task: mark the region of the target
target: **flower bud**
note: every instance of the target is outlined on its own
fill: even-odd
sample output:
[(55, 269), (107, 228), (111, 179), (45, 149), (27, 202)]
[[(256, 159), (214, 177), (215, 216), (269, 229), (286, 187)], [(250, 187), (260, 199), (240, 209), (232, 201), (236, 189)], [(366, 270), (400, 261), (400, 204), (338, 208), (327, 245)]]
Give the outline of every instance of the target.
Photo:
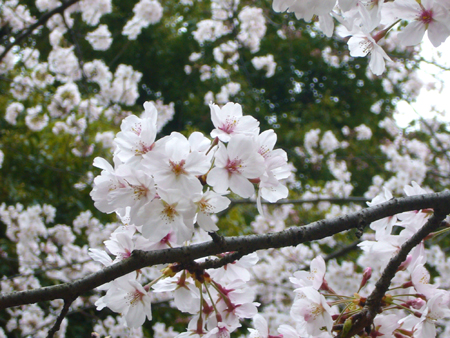
[(371, 277), (372, 273), (372, 268), (370, 267), (368, 267), (364, 269), (363, 278), (360, 285), (360, 289), (361, 289), (365, 286), (367, 282)]
[(408, 255), (405, 261), (402, 262), (398, 268), (397, 271), (402, 271), (406, 270), (406, 269), (410, 264), (412, 260), (412, 256), (410, 255)]

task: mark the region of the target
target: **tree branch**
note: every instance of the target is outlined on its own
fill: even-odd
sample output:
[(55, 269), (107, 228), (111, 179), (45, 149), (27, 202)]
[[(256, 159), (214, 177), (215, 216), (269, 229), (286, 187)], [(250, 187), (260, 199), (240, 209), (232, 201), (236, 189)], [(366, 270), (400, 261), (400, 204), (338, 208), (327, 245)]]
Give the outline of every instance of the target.
[(345, 336), (338, 335), (339, 338), (348, 338), (352, 337), (371, 325), (375, 317), (379, 312), (382, 300), (388, 289), (392, 280), (397, 272), (399, 266), (406, 260), (408, 253), (424, 239), (428, 235), (439, 227), (449, 212), (449, 206), (445, 210), (441, 209), (435, 209), (435, 213), (430, 217), (425, 225), (407, 241), (402, 246), (398, 253), (389, 261), (381, 277), (376, 283), (374, 291), (368, 297), (364, 308), (361, 312), (353, 316), (353, 325), (349, 332)]
[(450, 190), (445, 192), (413, 196), (391, 200), (384, 203), (336, 218), (318, 221), (308, 225), (294, 227), (275, 233), (234, 237), (225, 237), (220, 247), (213, 241), (182, 247), (153, 251), (133, 251), (131, 257), (74, 282), (25, 291), (8, 293), (0, 296), (0, 310), (10, 307), (57, 299), (75, 298), (82, 294), (121, 276), (147, 266), (177, 262), (181, 264), (191, 262), (196, 259), (227, 252), (238, 251), (242, 256), (262, 249), (277, 248), (293, 246), (310, 241), (320, 239), (353, 229), (362, 229), (373, 221), (407, 211), (432, 208), (439, 210), (439, 215), (450, 213)]
[(72, 5), (76, 3), (81, 0), (69, 0), (65, 2), (60, 6), (42, 15), (35, 23), (31, 25), (27, 28), (21, 33), (16, 36), (14, 36), (14, 40), (7, 45), (5, 47), (4, 51), (0, 55), (0, 63), (13, 46), (20, 44), (19, 43), (31, 34), (34, 30), (43, 25), (50, 19), (53, 15), (62, 13), (65, 10)]
[(76, 299), (64, 299), (64, 304), (63, 308), (54, 325), (49, 331), (47, 337), (48, 338), (53, 338), (54, 335), (60, 328), (61, 323), (68, 313), (70, 306), (73, 302)]

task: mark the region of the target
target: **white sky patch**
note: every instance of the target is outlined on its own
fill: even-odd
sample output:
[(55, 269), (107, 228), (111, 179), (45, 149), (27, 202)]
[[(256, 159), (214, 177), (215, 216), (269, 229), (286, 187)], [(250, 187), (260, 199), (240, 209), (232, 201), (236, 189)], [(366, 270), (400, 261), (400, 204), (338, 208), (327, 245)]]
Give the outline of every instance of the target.
[[(407, 127), (410, 122), (421, 117), (428, 118), (438, 116), (440, 121), (446, 121), (450, 122), (450, 110), (449, 106), (450, 98), (450, 37), (442, 45), (437, 48), (433, 47), (427, 38), (422, 41), (422, 49), (421, 54), (424, 59), (435, 63), (448, 69), (446, 70), (426, 62), (422, 62), (420, 66), (419, 75), (425, 84), (415, 102), (410, 104), (405, 101), (400, 101), (397, 105), (397, 111), (394, 116), (400, 127)], [(426, 84), (435, 82), (434, 88), (427, 88)]]

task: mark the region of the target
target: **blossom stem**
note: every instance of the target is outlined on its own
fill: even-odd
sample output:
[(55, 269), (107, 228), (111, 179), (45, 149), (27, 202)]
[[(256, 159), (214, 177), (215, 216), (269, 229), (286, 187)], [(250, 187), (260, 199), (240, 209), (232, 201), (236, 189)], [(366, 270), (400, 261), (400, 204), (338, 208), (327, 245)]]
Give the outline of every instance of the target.
[[(211, 301), (213, 307), (216, 314), (216, 316), (219, 316), (220, 318), (220, 315), (216, 307), (216, 305), (209, 291), (207, 283), (205, 283), (205, 289)], [(214, 284), (212, 283), (211, 284), (214, 288)], [(219, 319), (218, 320), (219, 322)]]
[(157, 278), (148, 284), (143, 287), (147, 289), (148, 289), (155, 284), (160, 280), (164, 278), (165, 277), (166, 277), (165, 275), (161, 275), (161, 276)]

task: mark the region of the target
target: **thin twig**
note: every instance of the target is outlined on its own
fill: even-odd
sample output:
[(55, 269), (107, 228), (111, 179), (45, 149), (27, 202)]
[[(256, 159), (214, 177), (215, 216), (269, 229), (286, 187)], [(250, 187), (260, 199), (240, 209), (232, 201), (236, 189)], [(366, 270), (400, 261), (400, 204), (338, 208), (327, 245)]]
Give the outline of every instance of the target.
[[(68, 263), (64, 265), (60, 266), (56, 266), (47, 268), (39, 269), (34, 270), (32, 273), (24, 274), (18, 274), (6, 277), (2, 280), (12, 280), (16, 278), (23, 277), (28, 277), (43, 274), (49, 271), (65, 269), (66, 268), (70, 268), (76, 265), (80, 264), (80, 265), (88, 263), (93, 262), (92, 259), (88, 259), (83, 261), (77, 262)], [(18, 261), (18, 259), (6, 257), (1, 258), (4, 259), (14, 261)]]
[(438, 64), (434, 61), (430, 61), (425, 59), (425, 58), (422, 57), (415, 61), (422, 62), (423, 62), (437, 67), (444, 71), (450, 71), (450, 67), (448, 67)]
[(60, 326), (63, 320), (68, 313), (70, 306), (73, 302), (76, 299), (70, 299), (64, 299), (64, 304), (63, 308), (54, 325), (49, 331), (47, 337), (48, 338), (53, 338), (54, 334), (60, 329)]
[(65, 10), (72, 5), (76, 3), (81, 0), (70, 0), (64, 3), (60, 6), (42, 15), (35, 23), (31, 25), (19, 34), (13, 37), (13, 41), (6, 45), (4, 51), (0, 55), (0, 63), (6, 55), (14, 46), (19, 44), (23, 40), (31, 34), (34, 30), (43, 25), (50, 19), (53, 15), (62, 13)]
[(391, 282), (395, 275), (401, 263), (405, 261), (409, 252), (416, 246), (429, 234), (439, 228), (449, 211), (447, 206), (446, 211), (439, 209), (435, 209), (435, 213), (430, 217), (424, 226), (407, 241), (402, 245), (399, 251), (389, 262), (383, 272), (382, 276), (376, 283), (374, 290), (367, 299), (364, 309), (359, 313), (352, 317), (352, 327), (348, 333), (344, 335), (338, 335), (337, 338), (348, 338), (352, 337), (371, 325), (375, 317), (379, 312), (381, 302), (389, 287)]

